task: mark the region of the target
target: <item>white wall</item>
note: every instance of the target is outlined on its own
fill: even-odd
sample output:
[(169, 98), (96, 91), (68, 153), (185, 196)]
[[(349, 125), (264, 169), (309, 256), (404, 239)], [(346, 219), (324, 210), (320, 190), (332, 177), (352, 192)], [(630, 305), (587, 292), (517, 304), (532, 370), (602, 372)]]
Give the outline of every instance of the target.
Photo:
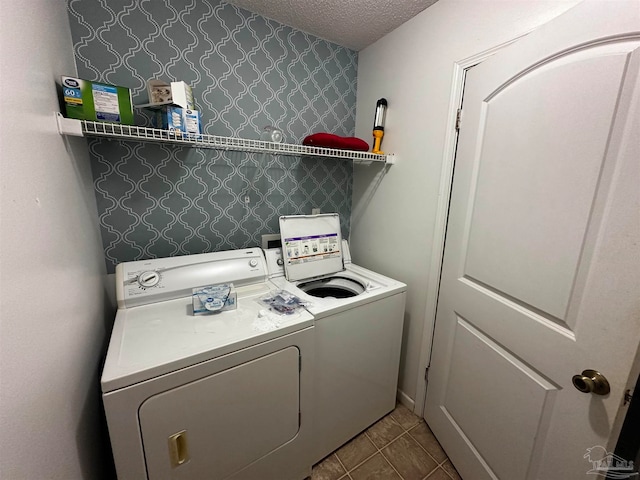
[(575, 5), (579, 0), (555, 1), (507, 0), (441, 0), (359, 54), (356, 135), (370, 140), (376, 100), (384, 96), (389, 102), (383, 149), (397, 154), (399, 161), (385, 172), (380, 166), (356, 166), (354, 182), (351, 246), (354, 262), (408, 283), (408, 294), (399, 389), (412, 399), (416, 399), (423, 331), (431, 332), (434, 319), (425, 317), (428, 290), (437, 286), (428, 282), (446, 131), (454, 126), (447, 124), (454, 63), (509, 41), (534, 29)]
[(26, 0), (22, 2), (3, 2), (0, 30), (2, 105), (0, 125), (0, 231), (0, 477), (4, 480), (102, 478), (109, 474), (110, 452), (102, 423), (98, 372), (112, 316), (105, 305), (104, 282), (106, 277), (85, 139), (74, 139), (68, 146), (56, 130), (53, 113), (59, 109), (54, 81), (62, 74), (75, 74), (75, 68), (65, 3), (46, 0)]

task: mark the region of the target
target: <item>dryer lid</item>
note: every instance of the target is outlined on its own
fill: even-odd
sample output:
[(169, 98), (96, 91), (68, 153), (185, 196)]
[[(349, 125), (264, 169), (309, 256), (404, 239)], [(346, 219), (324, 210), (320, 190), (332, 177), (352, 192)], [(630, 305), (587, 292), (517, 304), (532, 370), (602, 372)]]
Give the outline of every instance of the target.
[(280, 216), (280, 231), (282, 243), (282, 251), (285, 273), (287, 280), (294, 281), (335, 273), (344, 270), (342, 243), (339, 215), (335, 213), (330, 214)]

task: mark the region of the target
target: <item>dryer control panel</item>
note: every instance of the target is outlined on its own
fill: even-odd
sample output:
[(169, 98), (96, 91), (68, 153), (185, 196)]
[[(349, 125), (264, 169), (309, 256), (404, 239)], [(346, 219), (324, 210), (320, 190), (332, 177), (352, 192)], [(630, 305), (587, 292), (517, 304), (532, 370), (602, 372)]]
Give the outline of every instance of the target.
[(118, 308), (126, 308), (179, 298), (191, 295), (193, 288), (222, 283), (233, 283), (237, 286), (265, 282), (267, 277), (267, 268), (262, 249), (248, 249), (153, 259), (121, 263), (116, 268), (116, 289)]
[(267, 264), (268, 276), (270, 278), (284, 276), (284, 261), (282, 257), (282, 248), (272, 248), (270, 249), (265, 249), (264, 252)]

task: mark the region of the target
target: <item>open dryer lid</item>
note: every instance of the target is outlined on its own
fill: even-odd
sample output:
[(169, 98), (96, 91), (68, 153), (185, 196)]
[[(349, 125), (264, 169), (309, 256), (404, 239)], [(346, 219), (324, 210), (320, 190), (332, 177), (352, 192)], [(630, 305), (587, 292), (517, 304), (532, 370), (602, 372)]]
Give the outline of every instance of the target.
[(301, 280), (334, 273), (344, 270), (341, 233), (339, 216), (336, 212), (332, 214), (304, 215), (281, 216), (279, 221), (282, 244), (282, 253), (286, 278), (290, 281)]

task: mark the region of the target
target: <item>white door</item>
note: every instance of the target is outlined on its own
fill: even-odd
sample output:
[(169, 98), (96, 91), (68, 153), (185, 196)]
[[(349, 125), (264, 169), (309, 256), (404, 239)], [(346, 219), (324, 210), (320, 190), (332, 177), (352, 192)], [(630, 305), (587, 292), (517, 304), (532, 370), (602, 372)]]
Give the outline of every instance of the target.
[[(594, 478), (586, 449), (598, 445), (612, 449), (612, 424), (619, 411), (640, 340), (640, 2), (636, 1), (584, 2), (473, 69), (467, 77), (462, 124), (458, 146), (425, 412), (426, 420), (465, 480), (489, 479), (516, 480), (524, 479), (559, 480)], [(610, 381), (611, 393), (605, 396), (577, 391), (571, 378), (586, 369), (598, 370)]]

